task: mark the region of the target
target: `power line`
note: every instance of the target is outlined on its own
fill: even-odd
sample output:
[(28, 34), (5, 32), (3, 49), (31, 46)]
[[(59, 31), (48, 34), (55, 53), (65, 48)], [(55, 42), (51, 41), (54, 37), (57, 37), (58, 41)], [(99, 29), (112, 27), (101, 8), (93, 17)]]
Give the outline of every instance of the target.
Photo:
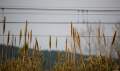
[[(87, 22), (83, 21), (85, 22), (71, 22), (74, 24), (120, 24), (120, 22)], [(28, 24), (72, 24), (69, 22), (29, 22), (28, 20)], [(5, 22), (8, 24), (20, 24), (25, 23), (27, 22), (17, 21), (15, 22)], [(0, 22), (0, 23), (4, 23), (2, 22)]]
[(75, 11), (88, 12), (86, 11), (91, 12), (119, 12), (120, 10), (115, 9), (117, 10), (109, 9), (110, 10), (104, 9), (97, 9), (99, 10), (95, 9), (65, 9), (51, 8), (9, 8), (5, 7), (7, 8), (0, 8), (0, 9), (5, 10), (29, 10), (42, 11)]
[[(23, 14), (21, 15), (25, 14), (36, 15), (79, 15), (75, 13), (76, 14), (59, 14), (61, 13), (57, 14), (53, 13), (55, 14), (49, 13), (44, 13), (36, 12), (38, 13), (34, 12), (6, 12), (3, 14)], [(120, 14), (113, 14), (115, 13), (106, 14), (108, 13), (104, 14), (106, 13), (102, 14), (91, 14), (87, 13), (89, 14), (79, 14), (82, 15), (110, 15), (114, 16), (112, 15), (119, 16), (120, 16)], [(1, 12), (0, 14), (2, 14)]]
[[(70, 37), (72, 36), (64, 35), (44, 35), (36, 34), (31, 35), (34, 37), (50, 37), (48, 36), (57, 37)], [(89, 35), (91, 36), (87, 35), (82, 35), (79, 37), (98, 37), (95, 35)], [(10, 35), (8, 36), (18, 36), (18, 37), (21, 35)], [(106, 36), (104, 37), (112, 37), (114, 36), (109, 36), (111, 35), (108, 36), (108, 35)], [(1, 35), (0, 36), (4, 36), (7, 37), (8, 35)], [(21, 36), (25, 36), (26, 35), (22, 35)], [(116, 36), (116, 37), (120, 37), (120, 36)], [(102, 37), (104, 36), (99, 36)]]

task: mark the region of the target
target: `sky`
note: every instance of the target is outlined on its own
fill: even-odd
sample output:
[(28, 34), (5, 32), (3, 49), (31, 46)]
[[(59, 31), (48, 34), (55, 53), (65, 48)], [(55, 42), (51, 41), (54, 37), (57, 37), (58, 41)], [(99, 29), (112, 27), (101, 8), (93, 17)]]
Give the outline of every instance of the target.
[[(8, 22), (25, 22), (27, 19), (28, 23), (30, 22), (66, 22), (70, 23), (71, 21), (74, 22), (81, 22), (85, 21), (94, 22), (120, 22), (120, 15), (82, 15), (85, 14), (120, 14), (119, 12), (86, 12), (82, 13), (80, 12), (78, 16), (78, 12), (74, 11), (75, 12), (67, 11), (30, 11), (24, 10), (26, 11), (20, 10), (5, 10), (4, 12), (4, 16), (6, 16)], [(0, 8), (33, 8), (52, 9), (79, 9), (100, 10), (120, 10), (120, 0), (0, 0)], [(63, 36), (69, 36), (70, 34), (70, 24), (39, 24), (31, 23), (33, 24), (29, 24), (28, 27), (29, 31), (32, 29), (34, 35), (42, 35), (40, 36), (35, 36), (33, 37), (33, 41), (34, 43), (34, 38), (37, 38), (43, 50), (44, 49), (48, 49), (48, 43), (49, 35), (55, 35), (52, 37), (53, 45), (52, 43), (53, 49), (54, 51), (55, 47), (55, 40), (56, 36), (57, 36), (59, 40), (58, 49), (63, 50), (64, 50), (64, 46), (66, 37)], [(24, 27), (25, 23), (20, 23), (22, 24), (6, 24), (6, 33), (7, 35), (7, 31), (10, 30), (12, 34), (19, 34), (19, 30), (22, 29), (24, 30)], [(113, 29), (114, 29), (112, 24), (104, 24), (106, 25), (101, 24), (102, 27), (105, 32), (105, 35), (110, 36), (113, 34)], [(86, 26), (86, 24), (74, 24), (80, 34), (84, 36), (88, 34)], [(92, 30), (91, 36), (92, 35), (96, 35), (96, 29), (98, 25), (94, 24), (91, 24)], [(83, 47), (88, 47), (84, 44), (86, 44), (87, 40), (84, 39), (87, 39), (82, 37), (81, 40), (83, 40), (83, 42), (81, 42)], [(0, 21), (2, 20), (2, 16), (3, 16), (1, 9), (0, 11)], [(0, 24), (0, 34), (2, 34), (2, 24)], [(86, 52), (88, 52), (88, 48), (81, 48)], [(0, 42), (2, 43), (3, 38), (4, 37), (0, 36)], [(111, 38), (108, 38), (108, 42), (110, 39)], [(18, 41), (18, 36), (17, 39)], [(91, 40), (92, 42), (92, 39)]]

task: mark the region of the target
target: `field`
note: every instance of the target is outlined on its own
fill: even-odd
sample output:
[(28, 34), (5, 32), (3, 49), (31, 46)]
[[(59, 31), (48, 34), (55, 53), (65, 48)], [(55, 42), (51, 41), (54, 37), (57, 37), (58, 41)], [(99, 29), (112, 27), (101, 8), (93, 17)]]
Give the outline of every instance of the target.
[[(91, 54), (91, 49), (89, 46), (89, 55), (85, 56), (83, 53), (82, 47), (81, 44), (81, 37), (80, 32), (77, 31), (77, 27), (76, 29), (71, 21), (70, 26), (70, 31), (71, 35), (70, 36), (72, 43), (70, 43), (69, 43), (67, 38), (66, 37), (65, 45), (65, 49), (63, 52), (57, 51), (53, 54), (53, 51), (51, 50), (52, 46), (51, 47), (52, 43), (51, 39), (52, 37), (50, 34), (49, 39), (49, 48), (47, 52), (48, 53), (46, 57), (45, 54), (41, 49), (40, 45), (36, 37), (34, 44), (35, 43), (33, 47), (30, 45), (32, 41), (32, 30), (30, 31), (28, 31), (28, 23), (26, 20), (25, 28), (24, 30), (20, 30), (19, 34), (19, 41), (15, 41), (16, 42), (19, 42), (20, 45), (23, 39), (24, 43), (24, 45), (22, 45), (22, 47), (16, 50), (13, 48), (17, 47), (9, 44), (9, 43), (14, 41), (14, 40), (12, 41), (10, 41), (10, 36), (12, 36), (9, 30), (8, 32), (7, 41), (3, 43), (7, 44), (5, 46), (1, 46), (0, 66), (0, 71), (120, 71), (120, 51), (116, 50), (117, 46), (116, 42), (120, 42), (120, 41), (117, 40), (118, 31), (120, 31), (120, 30), (112, 32), (114, 33), (112, 37), (111, 38), (111, 43), (109, 43), (110, 48), (106, 48), (107, 44), (106, 42), (107, 40), (103, 30), (102, 32), (100, 26), (98, 27), (96, 37), (97, 42), (95, 43), (96, 45), (96, 49), (98, 49), (95, 56)], [(3, 25), (3, 39), (5, 35), (4, 35), (6, 27), (6, 19), (4, 16)], [(118, 58), (117, 59), (112, 57), (112, 55), (113, 49), (114, 49), (118, 56)], [(57, 39), (56, 37), (56, 49), (58, 45)], [(71, 49), (69, 48), (68, 47), (69, 44), (72, 44)], [(102, 50), (99, 48), (103, 47), (105, 48)], [(102, 55), (103, 50), (105, 53), (106, 54)], [(92, 45), (89, 43), (85, 45)], [(77, 49), (80, 52), (76, 52)], [(31, 47), (33, 48), (31, 50), (30, 46)], [(47, 65), (46, 67), (44, 66)], [(89, 34), (89, 31), (88, 32)]]

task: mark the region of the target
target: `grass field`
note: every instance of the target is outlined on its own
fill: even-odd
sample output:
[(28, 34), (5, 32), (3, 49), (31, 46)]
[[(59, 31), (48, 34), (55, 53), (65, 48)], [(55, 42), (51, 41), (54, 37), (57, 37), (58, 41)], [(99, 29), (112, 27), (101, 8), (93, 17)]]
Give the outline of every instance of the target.
[[(118, 60), (113, 58), (112, 57), (112, 50), (116, 48), (117, 32), (118, 31), (114, 31), (113, 37), (111, 39), (110, 47), (108, 48), (106, 48), (107, 45), (106, 40), (107, 40), (105, 36), (104, 32), (103, 30), (102, 32), (100, 27), (98, 27), (96, 36), (96, 48), (98, 49), (96, 55), (92, 55), (91, 53), (91, 49), (89, 46), (89, 54), (86, 59), (85, 56), (84, 56), (81, 44), (81, 37), (80, 32), (78, 32), (77, 28), (75, 28), (71, 21), (71, 36), (70, 36), (72, 43), (70, 43), (72, 45), (70, 50), (70, 48), (68, 48), (69, 43), (67, 37), (65, 43), (65, 49), (64, 53), (59, 52), (59, 51), (60, 50), (56, 51), (55, 62), (56, 63), (52, 64), (51, 60), (53, 56), (51, 53), (52, 43), (51, 38), (52, 38), (51, 34), (49, 37), (49, 41), (48, 46), (49, 44), (48, 55), (46, 59), (41, 51), (41, 47), (36, 37), (34, 44), (35, 43), (33, 47), (31, 46), (30, 45), (32, 41), (32, 30), (30, 31), (28, 31), (27, 27), (28, 25), (26, 20), (25, 30), (20, 30), (19, 35), (19, 41), (15, 41), (15, 42), (19, 42), (19, 46), (21, 44), (22, 40), (24, 40), (24, 44), (18, 51), (18, 53), (16, 57), (14, 58), (9, 58), (6, 51), (5, 53), (3, 49), (0, 50), (2, 51), (1, 54), (0, 67), (0, 71), (120, 71), (120, 63), (119, 59), (120, 59), (118, 56)], [(5, 43), (8, 47), (4, 47), (4, 48), (8, 48), (9, 47), (10, 40), (10, 36), (12, 36), (9, 30), (8, 33), (7, 40)], [(3, 39), (4, 37), (5, 29), (6, 21), (5, 16), (3, 22)], [(103, 49), (105, 53), (106, 54), (102, 55), (102, 51), (99, 49), (102, 47), (104, 47)], [(13, 55), (15, 51), (12, 46), (12, 44), (10, 48), (13, 50), (10, 50), (11, 53), (12, 51)], [(48, 68), (46, 69), (44, 69), (44, 64), (46, 63), (48, 64)], [(115, 50), (119, 56), (120, 51)], [(57, 40), (58, 40), (56, 37), (56, 48), (58, 43)], [(30, 47), (34, 48), (30, 50), (32, 50), (33, 51), (29, 51)], [(76, 51), (74, 50), (78, 50), (79, 51), (79, 55)], [(89, 45), (92, 43), (89, 43), (85, 45)], [(48, 59), (48, 61), (45, 60)], [(118, 40), (117, 42), (119, 42)], [(111, 51), (108, 51), (109, 50)]]

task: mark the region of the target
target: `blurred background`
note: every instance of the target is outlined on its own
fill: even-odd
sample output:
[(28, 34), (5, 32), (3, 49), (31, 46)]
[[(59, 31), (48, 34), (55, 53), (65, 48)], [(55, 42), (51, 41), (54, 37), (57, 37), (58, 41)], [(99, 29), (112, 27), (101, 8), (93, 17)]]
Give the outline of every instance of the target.
[[(84, 48), (89, 46), (85, 44), (89, 43), (88, 42), (88, 37), (85, 36), (96, 36), (96, 30), (100, 24), (101, 27), (104, 32), (107, 39), (107, 43), (111, 42), (111, 38), (115, 29), (114, 25), (119, 23), (120, 17), (120, 1), (118, 0), (0, 0), (0, 36), (0, 41), (1, 45), (3, 42), (3, 38), (2, 34), (3, 28), (2, 30), (3, 24), (2, 25), (3, 16), (7, 17), (6, 18), (6, 30), (5, 34), (7, 35), (9, 29), (11, 33), (12, 34), (16, 36), (16, 41), (20, 41), (19, 40), (19, 33), (20, 29), (24, 30), (24, 28), (26, 20), (28, 21), (28, 31), (31, 31), (32, 29), (33, 35), (32, 42), (36, 41), (33, 39), (37, 38), (41, 47), (41, 49), (46, 50), (48, 50), (49, 37), (51, 34), (52, 38), (52, 50), (56, 50), (55, 42), (56, 36), (58, 39), (58, 49), (60, 50), (64, 50), (65, 42), (66, 38), (68, 38), (68, 42), (71, 42), (69, 41), (70, 37), (70, 23), (73, 22), (73, 24), (77, 30), (79, 33), (80, 31), (81, 39), (82, 43), (81, 41), (82, 48), (85, 54), (88, 54), (89, 48)], [(89, 47), (93, 47), (93, 54), (95, 50), (93, 43), (94, 44), (96, 37), (92, 37), (90, 38), (91, 46)], [(6, 36), (4, 36), (6, 42), (7, 39)], [(19, 43), (17, 42), (16, 45), (19, 46)], [(88, 31), (92, 32), (89, 35)], [(22, 44), (20, 46), (22, 46), (23, 42)], [(33, 45), (33, 44), (34, 43), (30, 44)]]

